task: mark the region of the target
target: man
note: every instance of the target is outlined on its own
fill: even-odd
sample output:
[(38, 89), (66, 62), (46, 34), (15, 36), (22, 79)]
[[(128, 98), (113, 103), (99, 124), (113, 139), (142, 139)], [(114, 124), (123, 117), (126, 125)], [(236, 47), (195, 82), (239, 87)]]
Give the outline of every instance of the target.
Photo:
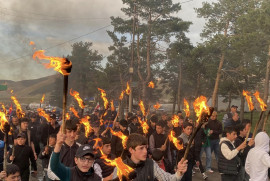
[(140, 131), (140, 127), (142, 126), (138, 123), (138, 119), (137, 116), (132, 116), (130, 119), (131, 122), (128, 127), (129, 134), (135, 133), (139, 133)]
[(92, 148), (88, 145), (84, 145), (79, 147), (76, 152), (76, 153), (73, 158), (76, 165), (71, 168), (69, 167), (64, 166), (60, 161), (60, 151), (62, 148), (62, 146), (66, 141), (67, 136), (60, 131), (57, 135), (57, 142), (51, 157), (50, 163), (52, 171), (57, 175), (61, 181), (71, 181), (69, 180), (75, 181), (80, 180), (95, 181), (101, 181), (101, 179), (97, 174), (96, 175), (92, 166), (94, 162), (94, 156)]
[(40, 128), (41, 124), (40, 126), (40, 121), (38, 119), (38, 115), (35, 113), (31, 113), (30, 115), (30, 119), (31, 121), (29, 122), (28, 129), (29, 129), (31, 134), (31, 138), (32, 138), (35, 149), (37, 155), (39, 155), (40, 151), (40, 143), (39, 145), (40, 140), (40, 136), (41, 136), (40, 132), (41, 132)]
[(234, 127), (239, 126), (241, 122), (240, 123), (239, 117), (237, 112), (233, 112), (235, 113), (232, 113), (232, 118), (227, 119), (225, 123), (224, 124), (224, 128), (229, 127)]
[(147, 125), (149, 125), (148, 133), (147, 134), (147, 138), (148, 138), (154, 133), (156, 128), (156, 124), (158, 121), (158, 117), (156, 115), (152, 115), (154, 116), (151, 116), (149, 123), (151, 123)]
[(19, 120), (16, 114), (16, 112), (15, 112), (11, 114), (11, 126), (14, 131), (18, 129), (19, 129), (20, 125), (19, 124)]
[(152, 180), (156, 179), (162, 181), (180, 181), (187, 168), (187, 161), (180, 160), (182, 161), (178, 163), (178, 165), (176, 171), (176, 173), (172, 175), (172, 174), (166, 172), (159, 167), (157, 163), (156, 163), (152, 160), (148, 158), (147, 157), (147, 139), (143, 136), (139, 134), (132, 134), (128, 137), (127, 141), (126, 146), (127, 144), (127, 150), (130, 152), (131, 156), (126, 158), (128, 159), (124, 162), (135, 170), (136, 172), (136, 178), (132, 180), (135, 181), (141, 181)]
[(47, 145), (49, 135), (55, 134), (56, 136), (59, 131), (60, 127), (60, 126), (56, 120), (56, 115), (53, 113), (51, 113), (50, 116), (50, 121), (48, 124), (46, 120), (42, 125), (42, 134), (41, 141), (45, 147), (46, 144)]
[(235, 114), (237, 111), (238, 106), (232, 105), (230, 109), (230, 112), (225, 114), (222, 120), (223, 124), (225, 124), (228, 119), (232, 118), (234, 112)]
[(6, 181), (21, 181), (20, 170), (18, 166), (14, 164), (9, 164), (11, 165), (7, 165), (6, 171), (2, 171), (0, 174), (0, 179)]

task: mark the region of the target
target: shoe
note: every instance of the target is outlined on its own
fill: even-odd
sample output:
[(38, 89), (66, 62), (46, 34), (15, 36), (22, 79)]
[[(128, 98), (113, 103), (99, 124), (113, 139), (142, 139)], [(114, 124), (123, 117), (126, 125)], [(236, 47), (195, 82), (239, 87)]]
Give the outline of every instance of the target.
[(205, 181), (208, 177), (205, 173), (202, 173), (203, 178)]
[(211, 173), (215, 172), (211, 169), (207, 170), (207, 172)]

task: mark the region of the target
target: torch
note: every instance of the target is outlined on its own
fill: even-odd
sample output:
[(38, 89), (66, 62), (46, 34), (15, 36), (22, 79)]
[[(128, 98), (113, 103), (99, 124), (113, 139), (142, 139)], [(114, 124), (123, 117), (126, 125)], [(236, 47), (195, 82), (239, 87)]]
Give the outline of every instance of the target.
[(80, 93), (74, 90), (73, 93), (71, 88), (70, 90), (70, 95), (74, 97), (78, 104), (81, 109), (81, 117), (83, 117), (83, 113), (84, 111), (85, 105), (79, 94)]
[(184, 103), (185, 109), (184, 107), (185, 116), (185, 120), (187, 120), (189, 118), (190, 114), (190, 109), (189, 104), (185, 98), (184, 99)]
[(4, 157), (3, 170), (6, 171), (7, 161), (7, 152), (8, 138), (8, 134), (10, 130), (10, 125), (9, 125), (4, 112), (0, 112), (1, 127), (0, 128), (2, 132), (4, 132), (5, 135), (4, 140)]
[[(253, 116), (252, 117), (253, 113), (254, 107), (252, 100), (252, 97), (250, 96), (250, 92), (243, 90), (243, 97), (244, 95), (247, 101), (249, 110), (251, 114), (251, 120)], [(246, 142), (250, 132), (251, 128), (248, 130), (248, 132), (246, 136), (245, 142)]]

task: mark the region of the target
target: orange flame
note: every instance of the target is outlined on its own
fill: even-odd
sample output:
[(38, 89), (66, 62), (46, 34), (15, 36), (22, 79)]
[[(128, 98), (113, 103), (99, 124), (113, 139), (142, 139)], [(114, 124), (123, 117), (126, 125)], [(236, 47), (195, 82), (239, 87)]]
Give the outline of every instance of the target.
[(254, 108), (253, 102), (252, 101), (252, 97), (248, 94), (250, 94), (250, 92), (243, 90), (243, 96), (245, 96), (248, 104), (249, 109), (251, 112)]
[(10, 93), (13, 94), (13, 90), (11, 90)]
[(144, 104), (142, 100), (139, 102), (139, 106), (143, 114), (144, 117), (146, 114)]
[(172, 130), (168, 136), (169, 139), (172, 143), (173, 141), (173, 143), (178, 150), (184, 149), (183, 148), (183, 144), (179, 144), (179, 140), (175, 137), (173, 136), (173, 132)]
[(119, 100), (122, 100), (124, 96), (125, 92), (125, 91), (126, 90), (122, 91), (120, 95)]
[(84, 109), (85, 107), (84, 103), (80, 96), (79, 97), (79, 93), (77, 91), (73, 91), (73, 92), (72, 94), (72, 89), (70, 89), (70, 95), (74, 97), (77, 101), (81, 109)]
[(2, 104), (2, 108), (4, 113), (7, 114), (7, 111), (4, 105), (5, 104)]
[(107, 109), (108, 107), (108, 103), (109, 105), (108, 99), (106, 97), (106, 92), (102, 89), (98, 88), (98, 89), (101, 93), (101, 98), (103, 99), (104, 103), (104, 108)]
[(83, 124), (85, 127), (85, 135), (87, 138), (92, 130), (92, 127), (90, 125), (90, 121), (89, 123), (90, 116), (86, 116), (82, 118), (81, 117), (80, 124)]
[(76, 111), (74, 107), (70, 107), (70, 111), (74, 114), (75, 117), (79, 118), (78, 112)]
[(111, 133), (116, 136), (122, 139), (122, 144), (124, 148), (126, 148), (126, 144), (128, 137), (125, 135), (120, 131), (116, 132), (111, 129)]
[(252, 95), (254, 95), (258, 102), (259, 102), (261, 110), (264, 111), (266, 111), (267, 107), (267, 106), (264, 102), (260, 97), (259, 94), (261, 94), (257, 91)]
[(70, 120), (70, 115), (67, 111), (65, 118), (66, 116), (66, 120)]
[(109, 103), (111, 103), (111, 111), (115, 111), (114, 103), (113, 100)]
[(179, 117), (177, 115), (173, 115), (172, 119), (172, 123), (174, 127), (178, 127), (179, 125)]
[(31, 42), (30, 40), (29, 45), (35, 45), (35, 44), (32, 40)]
[(39, 115), (40, 116), (44, 117), (49, 123), (51, 121), (50, 116), (50, 115), (45, 112), (42, 108), (38, 108), (37, 110)]
[(185, 98), (184, 99), (184, 104), (185, 106), (184, 110), (187, 118), (188, 117), (190, 116), (190, 109), (189, 104)]
[(1, 123), (0, 128), (3, 133), (4, 131), (4, 126), (7, 122), (8, 124), (8, 121), (6, 117), (5, 113), (0, 111), (0, 121)]
[(146, 122), (147, 121), (142, 121), (140, 117), (138, 117), (138, 120), (141, 125), (143, 129), (143, 133), (146, 134), (148, 133), (149, 126), (148, 125)]
[(45, 98), (45, 94), (43, 94), (42, 99), (41, 98), (40, 103), (43, 103)]
[(148, 87), (153, 89), (155, 86), (153, 81), (152, 81), (148, 83)]
[(157, 111), (161, 106), (157, 101), (156, 105), (153, 106)]
[(92, 139), (95, 141), (95, 145), (94, 143), (93, 148), (97, 150), (97, 149), (101, 149), (101, 147), (97, 144), (103, 140), (100, 138), (94, 138), (96, 139)]
[(199, 122), (201, 115), (204, 112), (208, 112), (206, 113), (210, 114), (210, 111), (208, 106), (207, 105), (207, 98), (203, 96), (201, 96), (199, 97), (195, 100), (193, 104), (194, 110), (196, 114), (197, 118), (198, 116), (197, 122)]
[(11, 96), (11, 98), (16, 106), (16, 113), (18, 118), (23, 117), (24, 117), (25, 113), (23, 111), (19, 102), (15, 96)]
[(128, 81), (127, 83), (127, 87), (125, 91), (127, 95), (129, 95), (131, 91)]
[(33, 55), (33, 59), (35, 60), (36, 58), (41, 59), (45, 59), (50, 61), (50, 63), (43, 63), (44, 66), (49, 69), (50, 68), (54, 68), (54, 70), (62, 74), (63, 75), (68, 75), (71, 73), (67, 71), (67, 69), (72, 67), (72, 62), (67, 60), (66, 58), (56, 57), (52, 57), (44, 55), (45, 50), (37, 50)]

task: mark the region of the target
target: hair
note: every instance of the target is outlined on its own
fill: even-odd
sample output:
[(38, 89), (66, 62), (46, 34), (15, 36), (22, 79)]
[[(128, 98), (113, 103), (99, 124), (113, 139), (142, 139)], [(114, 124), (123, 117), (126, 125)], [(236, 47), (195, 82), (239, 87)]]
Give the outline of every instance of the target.
[(127, 150), (130, 148), (134, 149), (138, 146), (145, 145), (147, 145), (147, 139), (143, 136), (141, 134), (133, 133), (131, 134), (130, 134), (127, 140), (126, 144)]
[(240, 131), (243, 131), (245, 129), (245, 125), (243, 124), (241, 124), (237, 126), (237, 130), (240, 134)]
[(156, 126), (162, 126), (160, 127), (164, 128), (166, 124), (163, 120), (159, 120), (156, 124)]
[(66, 120), (66, 129), (76, 131), (77, 129), (77, 125), (75, 121), (71, 120)]
[(25, 122), (30, 122), (29, 118), (23, 117), (25, 118), (21, 118), (19, 119), (20, 123)]
[(237, 132), (236, 128), (234, 127), (225, 127), (224, 129), (224, 133), (227, 134), (227, 133), (231, 134), (233, 132)]
[(150, 119), (151, 122), (157, 123), (158, 121), (158, 117), (155, 115), (153, 115)]
[(193, 124), (189, 123), (191, 122), (185, 121), (183, 124), (183, 129), (184, 129), (189, 126), (193, 127)]
[(56, 140), (56, 134), (51, 134), (50, 133), (49, 138), (55, 138)]
[(127, 117), (128, 119), (133, 116), (133, 113), (132, 112), (128, 112), (127, 115)]
[(102, 137), (102, 143), (103, 145), (107, 144), (111, 144), (111, 139), (107, 137)]
[(158, 149), (154, 149), (152, 153), (152, 158), (154, 161), (158, 161), (162, 160), (162, 159), (164, 155), (162, 151)]
[(14, 164), (9, 164), (11, 165), (7, 165), (6, 170), (7, 177), (10, 175), (14, 174), (18, 172), (20, 173), (20, 170), (18, 166)]
[(246, 126), (247, 124), (251, 124), (251, 121), (248, 119), (243, 119), (242, 121), (242, 125)]

